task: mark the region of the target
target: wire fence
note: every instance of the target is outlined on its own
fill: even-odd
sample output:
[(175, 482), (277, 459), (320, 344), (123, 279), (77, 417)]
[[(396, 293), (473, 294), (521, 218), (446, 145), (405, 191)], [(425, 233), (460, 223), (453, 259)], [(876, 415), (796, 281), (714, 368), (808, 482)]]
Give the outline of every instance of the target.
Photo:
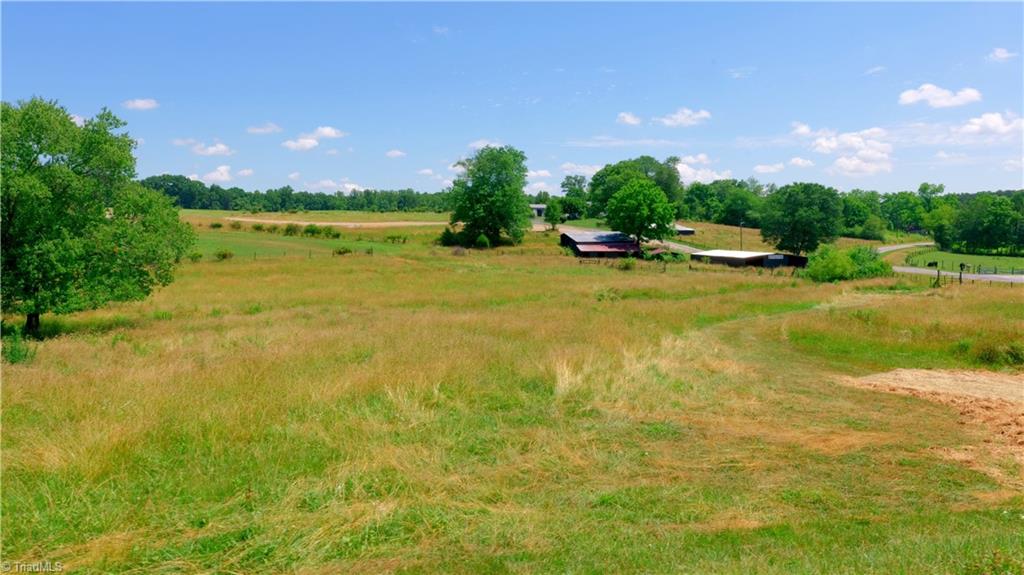
[(993, 265), (989, 266), (945, 259), (939, 260), (932, 260), (928, 258), (915, 256), (910, 256), (905, 260), (907, 264), (916, 267), (936, 269), (944, 271), (957, 272), (961, 272), (986, 275), (1024, 275), (1024, 265)]

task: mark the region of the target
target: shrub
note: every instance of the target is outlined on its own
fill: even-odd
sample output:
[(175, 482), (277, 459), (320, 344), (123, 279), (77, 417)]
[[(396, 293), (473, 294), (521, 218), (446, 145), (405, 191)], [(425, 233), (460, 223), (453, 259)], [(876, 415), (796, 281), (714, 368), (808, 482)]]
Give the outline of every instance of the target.
[(343, 246), (343, 247), (336, 248), (333, 250), (333, 254), (336, 255), (346, 255), (352, 253), (351, 249)]
[(251, 226), (251, 230), (260, 232), (264, 231), (264, 225), (261, 223), (255, 223)]
[(192, 263), (198, 263), (202, 258), (203, 257), (202, 253), (198, 252), (191, 252), (188, 257)]
[(320, 236), (321, 232), (321, 228), (314, 224), (307, 224), (301, 233), (305, 236), (312, 237)]
[(321, 228), (321, 233), (326, 237), (332, 239), (337, 239), (341, 238), (341, 233), (337, 230), (333, 228), (327, 227), (323, 227), (325, 228)]
[(266, 227), (266, 231), (269, 233), (277, 233), (280, 229), (278, 224), (271, 224)]
[(626, 271), (630, 271), (636, 268), (636, 259), (632, 257), (627, 257), (627, 258), (620, 260), (616, 266), (618, 270)]
[(218, 229), (223, 227), (223, 224), (220, 222), (213, 222), (208, 226), (212, 229)]
[(285, 236), (298, 236), (303, 229), (297, 224), (292, 223), (286, 225), (283, 232)]
[(891, 273), (891, 266), (882, 259), (880, 254), (870, 247), (860, 246), (847, 250), (839, 250), (829, 244), (821, 247), (810, 255), (807, 266), (802, 275), (816, 282), (830, 282), (854, 279), (860, 279), (883, 276)]
[(446, 227), (439, 237), (438, 241), (442, 246), (449, 247), (459, 245), (459, 238), (458, 236), (451, 227)]
[(456, 246), (452, 249), (451, 254), (454, 256), (464, 256), (467, 254), (467, 250), (464, 248), (460, 246)]
[(994, 339), (987, 339), (972, 345), (972, 355), (977, 362), (989, 366), (1017, 366), (1024, 365), (1024, 343), (1016, 341), (1001, 341)]
[(236, 221), (231, 221), (229, 225), (230, 228), (234, 230), (239, 230), (242, 228), (242, 224), (240, 222)]
[(0, 346), (3, 361), (11, 364), (26, 363), (31, 361), (35, 355), (35, 348), (23, 338), (19, 330), (11, 334), (3, 336)]
[(216, 261), (222, 261), (230, 259), (234, 257), (234, 253), (232, 251), (225, 249), (220, 249), (215, 252), (214, 255)]
[(401, 235), (390, 235), (385, 238), (388, 242), (395, 244), (401, 243), (403, 244), (407, 242), (409, 236)]
[(474, 247), (478, 249), (488, 249), (491, 247), (491, 243), (485, 234), (481, 234), (477, 236), (474, 242)]

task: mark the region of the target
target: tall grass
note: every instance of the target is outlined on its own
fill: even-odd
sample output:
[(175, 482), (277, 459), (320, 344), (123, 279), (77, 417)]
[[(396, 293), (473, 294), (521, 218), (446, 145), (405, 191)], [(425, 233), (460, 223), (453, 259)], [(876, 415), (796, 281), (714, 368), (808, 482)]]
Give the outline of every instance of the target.
[[(924, 401), (835, 385), (835, 376), (904, 366), (973, 367), (978, 360), (956, 348), (960, 338), (1019, 337), (1024, 291), (990, 287), (863, 291), (743, 270), (638, 265), (628, 273), (563, 257), (554, 239), (532, 234), (524, 245), (456, 256), (431, 244), (438, 231), (410, 230), (408, 243), (389, 243), (385, 229), (350, 240), (361, 248), (343, 257), (246, 259), (185, 265), (177, 281), (148, 300), (61, 319), (62, 333), (38, 343), (34, 361), (4, 366), (2, 549), (5, 560), (59, 560), (80, 572), (505, 572), (958, 572), (995, 563), (1020, 566), (1021, 490), (942, 456), (946, 449), (985, 449), (981, 432), (963, 427), (947, 408)], [(203, 230), (206, 245), (228, 236), (261, 243), (269, 234)], [(322, 239), (286, 238), (311, 245), (339, 245)], [(872, 280), (858, 286), (881, 288), (894, 280)]]

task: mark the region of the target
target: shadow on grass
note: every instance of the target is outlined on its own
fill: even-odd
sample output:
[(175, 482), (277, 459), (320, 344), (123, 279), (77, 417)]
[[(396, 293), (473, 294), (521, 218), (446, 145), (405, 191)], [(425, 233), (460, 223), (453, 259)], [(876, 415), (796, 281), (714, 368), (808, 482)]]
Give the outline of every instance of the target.
[[(59, 317), (50, 315), (41, 318), (39, 335), (33, 339), (40, 341), (71, 334), (103, 334), (117, 329), (136, 327), (140, 325), (140, 319), (119, 315), (107, 317), (83, 318), (77, 318)], [(22, 335), (25, 323), (24, 317), (14, 320), (6, 319), (0, 325), (0, 330), (3, 336)]]

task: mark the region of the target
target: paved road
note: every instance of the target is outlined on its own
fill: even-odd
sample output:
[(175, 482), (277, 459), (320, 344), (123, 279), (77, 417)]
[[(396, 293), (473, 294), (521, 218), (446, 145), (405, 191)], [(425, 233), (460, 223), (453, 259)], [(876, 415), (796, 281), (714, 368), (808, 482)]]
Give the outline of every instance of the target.
[[(1016, 283), (1024, 284), (1024, 275), (994, 274), (986, 274), (964, 273), (962, 278), (966, 283), (972, 280), (980, 282), (997, 282), (1018, 284)], [(898, 273), (903, 273), (921, 275), (935, 276), (937, 272), (933, 269), (904, 266), (893, 266), (893, 270)], [(959, 272), (941, 271), (943, 277), (958, 278)]]
[(881, 254), (887, 253), (895, 251), (917, 247), (925, 247), (934, 245), (934, 242), (926, 241), (928, 242), (920, 242), (881, 246), (877, 248), (877, 252)]
[[(996, 274), (986, 274), (964, 273), (962, 277), (964, 281), (1019, 283), (1024, 284), (1024, 275)], [(918, 242), (912, 243), (884, 246), (880, 246), (877, 251), (882, 254), (909, 248), (932, 246), (934, 242)], [(894, 272), (919, 275), (936, 276), (936, 270), (931, 268), (925, 268), (906, 266), (893, 266)], [(942, 271), (941, 276), (952, 278), (960, 278), (960, 272)]]

